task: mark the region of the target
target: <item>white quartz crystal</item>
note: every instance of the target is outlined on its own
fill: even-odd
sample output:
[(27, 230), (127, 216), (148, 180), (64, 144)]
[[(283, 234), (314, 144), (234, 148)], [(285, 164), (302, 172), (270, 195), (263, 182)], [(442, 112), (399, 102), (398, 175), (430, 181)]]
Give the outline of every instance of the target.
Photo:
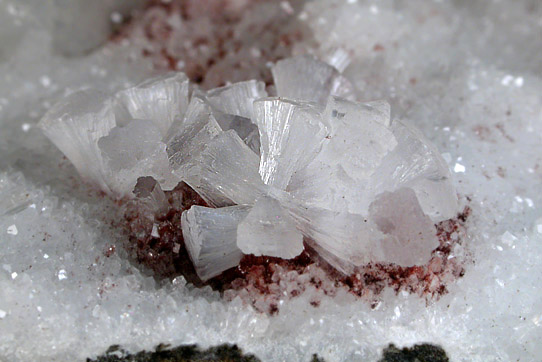
[(187, 77), (182, 73), (171, 73), (164, 75), (149, 79), (131, 88), (119, 92), (115, 95), (118, 106), (118, 112), (122, 113), (127, 112), (129, 116), (125, 118), (148, 120), (151, 121), (160, 131), (163, 137), (165, 136), (173, 122), (177, 119), (181, 119), (186, 111), (189, 103), (189, 82)]
[(250, 209), (249, 206), (237, 206), (225, 207), (217, 209), (198, 206), (194, 206), (182, 213), (182, 229), (184, 241), (188, 252), (198, 275), (204, 281), (220, 274), (227, 269), (237, 266), (243, 255), (241, 251), (237, 246), (237, 228), (240, 221), (245, 218)]
[(24, 178), (22, 174), (18, 173), (14, 173), (9, 176), (2, 172), (0, 179), (0, 195), (3, 195), (0, 199), (0, 216), (16, 213), (21, 211), (30, 205), (32, 201), (24, 187)]
[(303, 250), (303, 236), (296, 228), (296, 226), (288, 211), (283, 208), (277, 200), (267, 196), (263, 196), (257, 200), (248, 214), (239, 224), (237, 230), (237, 245), (242, 252), (246, 254), (253, 254), (257, 256), (263, 255), (290, 259), (300, 254)]

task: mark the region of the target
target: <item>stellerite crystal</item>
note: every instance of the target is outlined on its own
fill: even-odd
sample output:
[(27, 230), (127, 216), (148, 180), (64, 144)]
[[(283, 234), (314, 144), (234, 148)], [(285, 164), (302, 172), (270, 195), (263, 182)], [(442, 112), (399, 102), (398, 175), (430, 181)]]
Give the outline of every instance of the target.
[(222, 129), (226, 131), (231, 129), (235, 131), (248, 146), (252, 150), (257, 153), (260, 153), (260, 143), (258, 131), (258, 127), (253, 123), (253, 102), (257, 99), (267, 96), (264, 83), (253, 80), (249, 81), (239, 82), (230, 85), (210, 90), (204, 96), (208, 103), (212, 108), (213, 114)]
[(173, 179), (166, 151), (166, 146), (162, 141), (162, 136), (159, 129), (151, 122), (144, 120), (132, 120), (123, 127), (116, 127), (98, 141), (98, 145), (100, 149), (108, 171), (108, 182), (111, 189), (119, 195), (129, 194), (135, 187), (137, 180), (140, 176), (153, 176), (164, 188), (171, 189), (178, 183)]
[[(342, 99), (331, 97), (321, 116), (329, 126), (330, 134), (326, 139), (321, 150), (306, 168), (299, 170), (290, 182), (289, 189), (296, 199), (302, 200), (305, 204), (332, 210), (337, 212), (346, 211), (356, 214), (366, 214), (372, 196), (368, 187), (370, 179), (386, 155), (396, 147), (397, 142), (390, 128), (386, 126), (379, 112), (372, 112), (371, 108)], [(321, 192), (324, 188), (328, 192)]]
[(432, 250), (439, 245), (434, 224), (430, 217), (424, 213), (417, 200), (415, 192), (409, 188), (402, 188), (391, 193), (385, 192), (377, 196), (370, 206), (370, 212), (371, 218), (377, 226), (379, 231), (383, 234), (379, 241), (385, 260), (402, 266), (419, 265), (423, 264), (430, 259)]
[(253, 104), (254, 100), (267, 96), (264, 83), (253, 80), (249, 81), (241, 82), (214, 89), (207, 92), (206, 97), (209, 103), (217, 110), (223, 113), (242, 117), (248, 119), (253, 119)]
[(187, 77), (182, 73), (170, 73), (165, 75), (149, 79), (133, 87), (118, 92), (115, 97), (118, 113), (128, 112), (128, 117), (122, 117), (127, 118), (147, 120), (151, 121), (160, 131), (162, 136), (165, 136), (173, 122), (178, 119), (182, 118), (187, 109), (189, 101), (189, 82)]
[(257, 256), (263, 255), (288, 259), (293, 258), (298, 255), (303, 251), (303, 235), (298, 231), (294, 222), (287, 210), (284, 209), (277, 200), (270, 197), (264, 196), (257, 200), (248, 214), (239, 224), (237, 230), (237, 245), (242, 252), (246, 254), (253, 254)]
[(401, 187), (408, 187), (413, 189), (424, 212), (435, 222), (449, 219), (457, 213), (458, 206), (457, 197), (454, 186), (451, 180), (449, 168), (437, 149), (416, 129), (408, 123), (396, 120), (392, 123), (391, 128), (398, 143), (395, 149), (386, 156), (372, 178), (370, 187), (375, 195), (380, 192), (396, 190)]
[(189, 169), (193, 164), (192, 160), (206, 147), (207, 143), (217, 135), (221, 133), (221, 129), (212, 114), (212, 110), (205, 100), (198, 96), (194, 96), (191, 100), (185, 115), (182, 119), (180, 118), (173, 123), (165, 138), (169, 160), (174, 173), (177, 174), (179, 178), (183, 178), (189, 171)]
[(310, 103), (292, 101), (284, 98), (264, 98), (254, 102), (255, 120), (260, 131), (261, 153), (259, 171), (264, 182), (279, 189), (285, 189), (295, 171), (300, 169), (307, 165), (312, 158), (316, 156), (325, 138), (328, 134), (328, 128), (324, 125), (321, 115), (316, 106)]
[(235, 131), (231, 130), (219, 134), (209, 142), (199, 156), (192, 161), (194, 163), (189, 174), (186, 178), (186, 182), (197, 191), (207, 201), (213, 205), (220, 206), (235, 204), (252, 204), (260, 194), (264, 193), (264, 185), (258, 173), (258, 157), (240, 138)]
[(237, 265), (241, 259), (243, 254), (237, 246), (237, 228), (240, 221), (246, 216), (250, 209), (248, 206), (234, 206), (215, 209), (199, 206), (193, 206), (192, 208), (184, 212), (182, 216), (182, 230), (185, 243), (187, 249), (190, 257), (193, 262), (199, 277), (203, 280), (207, 280), (218, 275), (224, 271)]
[[(337, 51), (331, 58), (336, 64), (336, 68), (309, 55), (281, 60), (271, 67), (278, 97), (268, 97), (263, 83), (252, 80), (232, 84), (205, 92), (195, 88), (189, 98), (190, 85), (183, 74), (168, 74), (115, 93), (111, 99), (103, 95), (90, 96), (88, 105), (81, 95), (62, 102), (45, 116), (41, 123), (47, 135), (65, 151), (83, 175), (117, 197), (134, 197), (134, 192), (146, 209), (160, 209), (161, 189), (171, 190), (181, 181), (186, 182), (210, 205), (219, 209), (197, 207), (183, 213), (183, 232), (188, 242), (187, 247), (201, 279), (207, 279), (238, 263), (240, 253), (277, 257), (291, 259), (302, 253), (304, 240), (335, 268), (347, 274), (370, 262), (394, 263), (405, 266), (426, 263), (437, 244), (434, 223), (452, 217), (457, 210), (457, 200), (447, 167), (435, 148), (412, 126), (390, 118), (390, 105), (384, 101), (359, 103), (338, 95), (354, 95), (352, 86), (339, 71), (348, 57)], [(230, 256), (222, 262), (213, 245), (220, 245), (220, 251)], [(242, 214), (232, 205), (242, 205)]]
[(233, 344), (262, 361), (310, 361), (314, 354), (326, 361), (378, 361), (391, 342), (403, 352), (422, 342), (442, 346), (451, 361), (539, 361), (542, 354), (542, 51), (542, 3), (538, 0), (492, 1), (297, 0), (293, 1), (229, 0), (0, 0), (0, 361), (83, 361), (127, 359), (143, 350), (167, 354), (161, 346)]
[(351, 86), (347, 80), (342, 76), (336, 68), (311, 56), (299, 56), (292, 58), (285, 59), (276, 63), (272, 69), (273, 76), (278, 96), (297, 100), (301, 100), (325, 104), (330, 95), (347, 95), (352, 91)]
[(95, 184), (100, 188), (107, 192), (111, 191), (108, 185), (107, 169), (101, 152), (98, 146), (98, 141), (105, 136), (116, 126), (116, 122), (111, 100), (103, 93), (92, 90), (86, 90), (73, 93), (53, 106), (43, 117), (39, 125), (45, 134), (66, 156), (73, 164), (84, 179)]

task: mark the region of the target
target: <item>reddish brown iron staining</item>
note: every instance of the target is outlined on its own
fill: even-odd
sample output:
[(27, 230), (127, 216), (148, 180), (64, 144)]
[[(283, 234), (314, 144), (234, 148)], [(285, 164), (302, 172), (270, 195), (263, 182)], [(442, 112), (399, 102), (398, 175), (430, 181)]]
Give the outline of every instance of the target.
[[(291, 298), (298, 296), (311, 286), (327, 295), (333, 295), (341, 288), (345, 288), (354, 295), (374, 303), (374, 299), (386, 288), (391, 288), (397, 293), (403, 291), (416, 294), (428, 300), (437, 299), (448, 291), (447, 285), (465, 274), (464, 260), (458, 261), (453, 254), (454, 246), (462, 244), (466, 235), (465, 224), (471, 212), (471, 208), (467, 207), (455, 219), (443, 221), (436, 226), (440, 245), (432, 253), (432, 258), (426, 265), (403, 267), (392, 264), (372, 263), (358, 269), (356, 273), (346, 276), (335, 270), (308, 248), (298, 257), (292, 260), (249, 256), (245, 257), (239, 267), (226, 273), (216, 280), (224, 281), (235, 276), (234, 281), (223, 283), (222, 288), (236, 290), (239, 295), (245, 294), (256, 309), (271, 313), (276, 312), (273, 301), (278, 301), (286, 295)], [(309, 302), (313, 306), (318, 306), (320, 302), (316, 297)], [(262, 299), (258, 294), (264, 295), (268, 303), (261, 303)]]
[(197, 277), (184, 245), (181, 226), (181, 213), (194, 205), (208, 206), (204, 200), (191, 188), (182, 181), (174, 190), (165, 192), (170, 206), (168, 210), (155, 216), (154, 220), (147, 217), (136, 200), (127, 204), (125, 215), (129, 238), (128, 250), (137, 261), (152, 270), (157, 277), (172, 277), (183, 274), (188, 281), (199, 285), (201, 283)]
[(477, 126), (473, 127), (473, 131), (478, 138), (479, 139), (483, 141), (487, 141), (490, 142), (495, 143), (495, 141), (492, 137), (492, 132), (490, 128), (485, 125), (475, 125)]
[(273, 276), (279, 267), (285, 270), (303, 273), (307, 266), (314, 264), (314, 257), (309, 254), (307, 244), (306, 250), (294, 259), (289, 260), (273, 257), (261, 256), (257, 257), (253, 255), (245, 255), (241, 261), (238, 267), (230, 269), (221, 275), (211, 280), (212, 285), (221, 290), (234, 289), (238, 289), (249, 284), (249, 283), (261, 293), (271, 293), (269, 287), (273, 282)]
[(514, 143), (515, 141), (515, 139), (508, 134), (506, 130), (504, 125), (501, 123), (497, 123), (495, 126), (495, 128), (499, 130), (502, 136), (508, 140), (509, 142)]
[(454, 219), (443, 221), (437, 225), (437, 234), (440, 244), (432, 253), (432, 257), (426, 265), (407, 267), (403, 267), (392, 264), (370, 264), (360, 269), (358, 273), (340, 280), (349, 288), (351, 292), (359, 296), (366, 296), (377, 295), (388, 286), (396, 292), (405, 291), (429, 298), (441, 296), (447, 292), (446, 284), (464, 275), (464, 266), (452, 256), (454, 246), (462, 244), (465, 234), (465, 223), (471, 212), (471, 208), (467, 207)]
[(279, 1), (257, 0), (236, 1), (228, 0), (174, 0), (166, 2), (155, 0), (149, 2), (142, 12), (134, 16), (128, 23), (121, 26), (116, 35), (112, 38), (112, 42), (131, 41), (141, 45), (141, 56), (151, 59), (156, 70), (177, 70), (184, 71), (192, 81), (206, 88), (214, 88), (229, 82), (257, 79), (270, 83), (271, 75), (267, 64), (291, 55), (293, 45), (309, 38), (310, 32), (296, 19), (304, 1), (292, 2), (293, 11), (286, 11)]
[[(488, 142), (493, 143), (498, 143), (498, 134), (509, 142), (514, 143), (515, 139), (507, 132), (503, 123), (496, 123), (493, 127), (489, 127), (485, 125), (476, 125), (472, 130), (479, 140)], [(495, 128), (498, 132), (494, 132)]]
[(110, 257), (114, 254), (116, 249), (115, 245), (109, 245), (104, 252), (104, 255), (109, 258)]
[[(354, 274), (347, 276), (338, 272), (325, 262), (306, 243), (304, 252), (296, 258), (289, 260), (271, 257), (245, 256), (238, 267), (229, 270), (204, 284), (196, 275), (183, 243), (180, 218), (182, 211), (194, 205), (205, 205), (204, 201), (187, 185), (182, 183), (174, 190), (167, 193), (171, 207), (168, 211), (156, 216), (154, 222), (141, 216), (133, 204), (127, 207), (126, 217), (129, 225), (130, 248), (139, 262), (153, 270), (156, 276), (171, 277), (182, 275), (190, 282), (197, 286), (210, 285), (213, 289), (221, 291), (230, 299), (238, 295), (262, 312), (271, 313), (278, 313), (278, 303), (283, 297), (293, 298), (303, 294), (309, 286), (325, 295), (334, 295), (339, 289), (344, 288), (354, 295), (372, 302), (385, 288), (391, 288), (397, 293), (403, 291), (416, 294), (429, 300), (447, 293), (447, 285), (465, 274), (464, 260), (458, 260), (453, 253), (455, 247), (461, 245), (466, 235), (465, 224), (472, 210), (468, 207), (454, 219), (443, 221), (437, 225), (437, 234), (440, 244), (432, 253), (432, 258), (426, 265), (403, 267), (392, 264), (371, 263), (358, 269)], [(157, 223), (159, 237), (152, 236), (152, 225)], [(319, 298), (312, 298), (310, 304), (317, 307), (320, 303)]]
[(373, 51), (378, 52), (384, 51), (385, 49), (383, 45), (377, 43), (377, 44), (374, 45), (373, 50)]

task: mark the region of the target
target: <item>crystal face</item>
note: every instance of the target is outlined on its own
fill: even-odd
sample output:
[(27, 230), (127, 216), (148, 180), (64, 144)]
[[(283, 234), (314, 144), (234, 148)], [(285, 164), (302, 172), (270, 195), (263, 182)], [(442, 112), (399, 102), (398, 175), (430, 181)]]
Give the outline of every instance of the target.
[(189, 100), (189, 82), (187, 77), (182, 73), (172, 73), (147, 80), (134, 87), (118, 92), (115, 97), (117, 102), (118, 111), (122, 113), (123, 111), (129, 113), (123, 118), (128, 119), (141, 119), (148, 120), (154, 123), (164, 137), (173, 122), (177, 119), (182, 118), (187, 109)]
[(166, 145), (161, 141), (162, 137), (160, 131), (154, 124), (140, 120), (133, 120), (123, 127), (116, 127), (98, 141), (98, 145), (101, 151), (110, 173), (110, 188), (120, 194), (128, 194), (133, 190), (139, 176), (151, 176), (157, 179), (164, 188), (172, 188), (178, 183), (171, 180), (173, 176), (170, 169), (166, 151)]
[(238, 116), (249, 119), (253, 119), (253, 104), (254, 100), (267, 96), (267, 92), (265, 90), (265, 83), (253, 80), (236, 83), (231, 85), (211, 90), (207, 92), (206, 97), (209, 103), (217, 110), (225, 114)]
[(241, 259), (243, 254), (237, 246), (237, 228), (240, 221), (245, 218), (251, 207), (243, 206), (234, 206), (215, 209), (198, 206), (194, 206), (189, 210), (185, 211), (182, 216), (182, 230), (185, 243), (187, 249), (190, 257), (193, 262), (199, 277), (203, 280), (209, 279), (238, 264)]
[(288, 259), (293, 258), (298, 255), (303, 251), (303, 236), (296, 228), (294, 222), (287, 211), (283, 209), (278, 201), (270, 197), (265, 196), (258, 199), (248, 214), (237, 227), (237, 246), (246, 254), (253, 254), (257, 256), (263, 255)]
[(305, 240), (324, 259), (341, 272), (349, 274), (367, 263), (380, 262), (408, 266), (426, 263), (438, 244), (434, 223), (451, 218), (458, 210), (457, 199), (447, 166), (434, 146), (407, 122), (390, 119), (390, 105), (384, 101), (361, 103), (344, 98), (354, 95), (352, 86), (338, 71), (346, 60), (340, 52), (330, 58), (336, 67), (307, 56), (280, 60), (272, 69), (278, 97), (268, 97), (264, 84), (256, 81), (246, 81), (203, 92), (195, 89), (189, 98), (189, 83), (183, 74), (171, 74), (147, 81), (109, 97), (95, 93), (72, 95), (51, 110), (41, 121), (41, 126), (49, 137), (71, 160), (85, 179), (118, 198), (138, 196), (149, 210), (163, 210), (164, 196), (162, 189), (171, 190), (182, 180), (192, 187), (212, 208), (197, 206), (183, 212), (181, 224), (187, 250), (200, 278), (207, 280), (238, 264), (243, 254), (291, 259), (303, 252)]
[(341, 75), (337, 69), (327, 63), (316, 60), (314, 57), (305, 55), (282, 60), (276, 63), (272, 70), (273, 77), (277, 91), (278, 96), (293, 99), (325, 104), (330, 95), (347, 96), (352, 92), (352, 87), (346, 79)]
[(327, 127), (323, 124), (321, 116), (312, 104), (292, 101), (280, 98), (266, 98), (254, 102), (256, 122), (260, 131), (261, 153), (259, 171), (264, 183), (280, 189), (285, 189), (295, 171), (301, 169), (308, 164), (311, 159), (315, 157), (328, 133)]
[(106, 192), (111, 192), (107, 180), (107, 169), (97, 142), (109, 133), (116, 126), (116, 121), (111, 101), (105, 94), (90, 90), (73, 93), (53, 106), (43, 117), (39, 124), (45, 134), (66, 156), (73, 164), (83, 178), (89, 182), (93, 183)]
[[(542, 22), (542, 2), (535, 0), (499, 1), (366, 1), (344, 0), (279, 1), (241, 0), (58, 0), (50, 1), (0, 0), (0, 295), (0, 361), (85, 361), (138, 358), (137, 351), (160, 349), (156, 356), (167, 354), (161, 346), (233, 344), (262, 361), (309, 361), (314, 352), (324, 361), (377, 360), (416, 354), (412, 345), (424, 342), (441, 345), (451, 361), (538, 361), (542, 352), (542, 195)], [(102, 151), (100, 139), (127, 128), (133, 118), (157, 126), (150, 116), (131, 114), (114, 94), (170, 71), (183, 72), (190, 80), (187, 103), (200, 96), (216, 123), (203, 123), (211, 134), (201, 147), (185, 148), (171, 167), (174, 184), (191, 170), (191, 163), (218, 133), (232, 129), (256, 156), (262, 156), (257, 119), (225, 113), (206, 97), (213, 89), (253, 79), (265, 83), (266, 96), (303, 104), (307, 101), (278, 94), (270, 71), (276, 61), (304, 54), (323, 60), (338, 71), (340, 94), (329, 94), (361, 105), (384, 99), (391, 117), (383, 117), (398, 143), (369, 180), (366, 215), (302, 205), (310, 200), (293, 196), (304, 169), (290, 173), (289, 158), (273, 155), (288, 185), (267, 184), (256, 169), (264, 185), (253, 202), (265, 197), (277, 200), (303, 235), (304, 252), (292, 259), (244, 255), (238, 265), (201, 283), (182, 237), (182, 212), (196, 205), (219, 209), (206, 202), (184, 181), (171, 190), (152, 176), (139, 177), (133, 190), (110, 190), (120, 175), (110, 171), (112, 161)], [(111, 106), (116, 119), (87, 153), (85, 146), (64, 155), (36, 124), (60, 99), (82, 88), (89, 106), (96, 92)], [(59, 132), (60, 143), (75, 144), (76, 138), (96, 140), (75, 126), (74, 137)], [(450, 168), (453, 182), (441, 182), (440, 168)], [(437, 248), (427, 238), (409, 237), (420, 232), (438, 237)], [(320, 114), (330, 97), (319, 103), (310, 102)], [(85, 154), (77, 168), (92, 178), (80, 175), (72, 161)], [(450, 206), (457, 193), (460, 207), (456, 214)], [(183, 125), (186, 109), (171, 124)], [(175, 160), (168, 151), (168, 139), (163, 137), (169, 163)], [(381, 262), (387, 252), (394, 264)], [(323, 258), (334, 263), (337, 273)], [(326, 138), (316, 152), (324, 150)]]

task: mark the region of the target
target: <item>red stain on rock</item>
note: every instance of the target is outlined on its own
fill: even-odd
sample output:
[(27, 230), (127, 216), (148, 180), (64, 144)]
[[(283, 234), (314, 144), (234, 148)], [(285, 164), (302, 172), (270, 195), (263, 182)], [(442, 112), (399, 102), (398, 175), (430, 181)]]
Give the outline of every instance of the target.
[[(321, 304), (318, 295), (334, 295), (340, 290), (345, 290), (356, 296), (367, 300), (376, 308), (375, 297), (388, 287), (396, 292), (405, 291), (428, 299), (437, 298), (447, 292), (447, 284), (464, 275), (463, 261), (458, 261), (452, 252), (457, 245), (461, 245), (466, 234), (465, 224), (471, 211), (468, 207), (454, 219), (437, 224), (437, 234), (440, 244), (432, 253), (432, 258), (426, 265), (405, 267), (389, 264), (372, 263), (360, 268), (352, 275), (342, 275), (325, 262), (306, 244), (304, 253), (292, 260), (248, 255), (243, 258), (240, 265), (205, 283), (197, 277), (184, 245), (181, 226), (181, 213), (194, 205), (208, 206), (195, 191), (182, 182), (175, 190), (167, 192), (169, 208), (152, 219), (143, 214), (136, 200), (125, 204), (125, 217), (128, 239), (127, 248), (134, 259), (149, 269), (159, 278), (170, 278), (181, 275), (196, 286), (209, 285), (229, 299), (239, 296), (260, 311), (273, 314), (279, 312), (281, 300), (311, 293), (309, 304), (316, 308)], [(227, 83), (257, 78), (271, 84), (271, 75), (267, 63), (276, 61), (291, 55), (293, 45), (302, 40), (307, 41), (310, 33), (294, 20), (302, 2), (294, 3), (296, 10), (286, 14), (278, 1), (250, 0), (242, 2), (227, 0), (174, 0), (169, 2), (150, 1), (143, 12), (121, 27), (112, 42), (143, 37), (145, 42), (141, 49), (141, 56), (150, 58), (157, 70), (182, 70), (195, 82), (207, 89)], [(492, 130), (480, 125), (473, 130), (482, 139), (488, 139)], [(377, 43), (372, 50), (380, 53), (386, 49)], [(506, 137), (504, 127), (496, 127)], [(416, 84), (416, 79), (412, 78), (409, 83)]]
[(257, 0), (236, 1), (228, 0), (174, 0), (167, 2), (152, 0), (142, 11), (120, 27), (111, 39), (114, 44), (123, 41), (132, 42), (141, 48), (141, 56), (151, 59), (156, 70), (177, 70), (184, 71), (192, 81), (206, 88), (214, 88), (230, 82), (257, 79), (270, 83), (271, 75), (267, 63), (276, 61), (291, 55), (293, 45), (310, 37), (310, 31), (296, 19), (304, 1), (291, 3), (294, 11), (286, 12), (279, 1)]
[[(272, 257), (245, 255), (239, 265), (204, 283), (197, 277), (184, 245), (181, 226), (181, 213), (194, 205), (207, 205), (199, 195), (186, 184), (182, 183), (174, 190), (166, 193), (170, 205), (170, 209), (156, 216), (154, 221), (142, 216), (135, 201), (126, 206), (126, 220), (128, 224), (129, 242), (128, 248), (139, 262), (153, 271), (155, 276), (170, 278), (181, 275), (196, 286), (208, 285), (224, 294), (226, 299), (232, 299), (238, 296), (264, 313), (278, 313), (281, 299), (298, 297), (310, 289), (314, 292), (310, 298), (310, 305), (317, 307), (320, 303), (318, 295), (335, 295), (340, 289), (344, 289), (356, 296), (373, 303), (380, 293), (389, 287), (397, 293), (404, 291), (418, 295), (428, 300), (437, 299), (448, 291), (447, 285), (465, 274), (464, 260), (458, 260), (453, 253), (455, 247), (461, 245), (466, 235), (465, 225), (472, 210), (468, 207), (454, 219), (444, 221), (436, 225), (439, 245), (432, 253), (432, 257), (426, 265), (403, 267), (392, 264), (371, 263), (360, 268), (352, 275), (341, 274), (324, 261), (306, 243), (304, 252), (294, 259), (288, 260)], [(153, 224), (157, 227), (159, 237), (152, 235)]]
[[(172, 277), (183, 274), (187, 280), (197, 285), (202, 285), (195, 272), (184, 245), (181, 226), (181, 215), (184, 210), (188, 210), (193, 205), (207, 206), (204, 200), (191, 188), (182, 181), (174, 190), (165, 192), (168, 199), (169, 206), (168, 210), (155, 216), (154, 220), (149, 219), (143, 212), (136, 200), (129, 202), (126, 206), (125, 216), (129, 241), (127, 247), (131, 255), (140, 263), (152, 270), (157, 277)], [(153, 226), (157, 231), (159, 236), (153, 235)]]

